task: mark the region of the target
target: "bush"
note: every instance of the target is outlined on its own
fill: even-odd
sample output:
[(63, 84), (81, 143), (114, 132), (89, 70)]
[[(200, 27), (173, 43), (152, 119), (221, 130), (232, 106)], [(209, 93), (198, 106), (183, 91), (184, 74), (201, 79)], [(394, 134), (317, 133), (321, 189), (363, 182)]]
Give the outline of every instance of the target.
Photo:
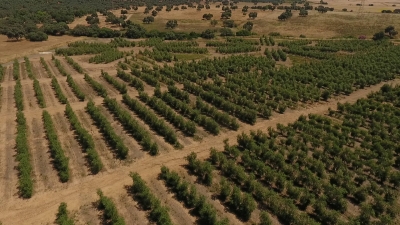
[(39, 31), (35, 32), (31, 32), (26, 35), (25, 38), (33, 42), (37, 42), (46, 41), (48, 40), (48, 35), (46, 33)]

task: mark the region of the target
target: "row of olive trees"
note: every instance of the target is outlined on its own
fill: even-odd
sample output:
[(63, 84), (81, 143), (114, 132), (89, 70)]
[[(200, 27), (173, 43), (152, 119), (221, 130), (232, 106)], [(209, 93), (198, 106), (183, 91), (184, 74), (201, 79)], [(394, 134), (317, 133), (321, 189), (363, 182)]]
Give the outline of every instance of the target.
[(156, 88), (154, 95), (158, 98), (162, 99), (166, 104), (177, 111), (184, 116), (193, 121), (204, 128), (207, 131), (215, 135), (219, 134), (220, 128), (217, 122), (211, 118), (201, 114), (199, 111), (195, 110), (188, 104), (176, 98), (169, 93), (167, 92), (161, 93), (160, 89)]
[(65, 114), (69, 121), (76, 136), (77, 141), (79, 142), (83, 151), (83, 152), (87, 154), (87, 159), (90, 169), (93, 174), (98, 174), (96, 173), (100, 172), (103, 167), (103, 165), (99, 156), (96, 150), (95, 151), (95, 146), (93, 138), (91, 134), (83, 127), (78, 118), (69, 104), (66, 104)]
[(158, 145), (153, 141), (148, 131), (144, 127), (140, 125), (138, 121), (132, 117), (128, 111), (124, 109), (119, 105), (115, 99), (105, 98), (104, 101), (104, 105), (114, 116), (121, 124), (127, 132), (131, 134), (136, 141), (142, 146), (145, 151), (149, 151), (150, 155), (157, 155), (159, 151)]
[(115, 152), (116, 156), (121, 159), (125, 159), (127, 156), (129, 151), (128, 147), (124, 144), (122, 138), (118, 135), (116, 133), (114, 129), (111, 125), (111, 124), (103, 114), (98, 107), (95, 106), (94, 102), (90, 101), (89, 101), (86, 107), (86, 110), (90, 116), (95, 122), (96, 125), (99, 129), (101, 133), (102, 133), (105, 140), (111, 147)]
[(151, 220), (155, 222), (159, 225), (172, 225), (172, 221), (168, 212), (168, 207), (161, 205), (161, 201), (154, 195), (148, 187), (145, 181), (141, 178), (139, 174), (135, 173), (131, 173), (130, 175), (133, 181), (133, 185), (131, 186), (130, 190), (133, 195), (138, 202), (142, 209), (146, 210), (150, 210), (149, 216)]
[(61, 181), (62, 182), (66, 182), (69, 180), (70, 176), (69, 162), (69, 158), (65, 156), (64, 150), (62, 147), (52, 120), (51, 116), (48, 112), (44, 110), (42, 116), (43, 119), (46, 136), (49, 143), (49, 147), (54, 166), (58, 172), (58, 175)]
[(196, 124), (193, 122), (189, 120), (184, 119), (184, 117), (174, 112), (174, 110), (166, 104), (166, 103), (154, 96), (150, 97), (149, 95), (144, 92), (140, 92), (139, 95), (139, 99), (155, 111), (160, 115), (161, 115), (178, 129), (182, 131), (185, 134), (189, 136), (193, 136), (196, 132)]
[(192, 210), (192, 211), (199, 219), (202, 224), (218, 225), (222, 225), (229, 224), (229, 221), (225, 218), (222, 219), (218, 218), (216, 209), (211, 204), (207, 202), (206, 197), (198, 193), (196, 188), (194, 185), (190, 185), (187, 181), (183, 180), (176, 172), (170, 170), (164, 166), (161, 168), (161, 172), (159, 176), (164, 182), (167, 187), (173, 192), (178, 200), (184, 203), (187, 208)]
[(179, 142), (177, 138), (177, 136), (175, 132), (170, 126), (166, 124), (164, 120), (159, 118), (157, 114), (147, 108), (139, 101), (133, 98), (126, 94), (124, 94), (123, 97), (123, 103), (127, 105), (133, 112), (146, 123), (156, 132), (160, 135), (163, 136), (166, 141), (167, 142), (171, 144), (175, 147), (177, 148), (181, 148), (182, 146)]

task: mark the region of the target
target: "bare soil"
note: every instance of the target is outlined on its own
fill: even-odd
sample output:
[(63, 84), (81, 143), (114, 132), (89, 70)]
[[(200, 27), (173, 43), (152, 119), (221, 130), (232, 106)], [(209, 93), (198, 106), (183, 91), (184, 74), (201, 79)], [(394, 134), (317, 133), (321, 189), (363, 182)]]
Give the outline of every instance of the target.
[[(193, 151), (197, 153), (200, 160), (208, 157), (210, 148), (215, 147), (221, 151), (223, 144), (221, 140), (226, 138), (230, 138), (230, 143), (234, 144), (236, 135), (240, 133), (258, 129), (266, 131), (269, 126), (273, 127), (278, 123), (286, 124), (294, 121), (301, 115), (311, 113), (325, 114), (329, 108), (335, 109), (338, 102), (354, 102), (358, 99), (365, 96), (372, 91), (377, 91), (384, 83), (395, 84), (400, 84), (400, 80), (398, 79), (393, 81), (387, 82), (364, 89), (358, 90), (351, 95), (327, 102), (323, 102), (297, 110), (290, 110), (284, 114), (278, 114), (273, 116), (271, 120), (263, 120), (253, 126), (247, 125), (243, 125), (239, 131), (229, 131), (216, 136), (210, 136), (206, 138), (201, 142), (193, 142), (193, 144), (185, 146), (183, 150), (163, 152), (157, 157), (152, 157), (146, 154), (141, 158), (128, 165), (119, 167), (115, 169), (108, 170), (95, 176), (79, 175), (81, 171), (87, 171), (83, 161), (83, 157), (79, 147), (73, 138), (66, 124), (65, 118), (59, 113), (53, 114), (59, 135), (71, 160), (70, 162), (73, 173), (73, 181), (68, 184), (67, 187), (55, 187), (49, 190), (36, 193), (31, 200), (22, 200), (14, 196), (16, 189), (15, 185), (17, 178), (14, 168), (15, 164), (13, 156), (14, 151), (6, 151), (6, 155), (1, 155), (1, 162), (6, 162), (7, 167), (2, 167), (2, 174), (6, 174), (5, 180), (8, 182), (2, 182), (2, 193), (6, 193), (2, 197), (4, 204), (0, 205), (1, 214), (0, 219), (5, 224), (35, 224), (53, 221), (57, 207), (63, 201), (67, 202), (71, 209), (79, 211), (77, 218), (83, 218), (79, 221), (97, 221), (95, 209), (89, 207), (85, 216), (81, 215), (82, 211), (78, 209), (82, 206), (87, 205), (94, 201), (94, 198), (97, 188), (101, 188), (117, 197), (126, 193), (125, 186), (131, 185), (132, 181), (128, 174), (132, 171), (138, 172), (150, 185), (154, 185), (150, 182), (161, 182), (154, 179), (160, 171), (161, 165), (165, 165), (175, 170), (180, 168), (185, 162), (184, 157), (188, 154)], [(1, 143), (2, 149), (12, 149), (15, 130), (15, 124), (11, 118), (2, 127), (2, 132), (7, 134), (0, 137), (5, 137)], [(165, 190), (156, 192), (158, 196), (163, 199), (171, 199), (167, 201), (174, 201)], [(128, 198), (129, 205), (135, 203)], [(23, 214), (16, 213), (17, 207), (19, 212), (23, 211)], [(76, 144), (69, 144), (74, 141)], [(161, 184), (160, 188), (164, 188)]]

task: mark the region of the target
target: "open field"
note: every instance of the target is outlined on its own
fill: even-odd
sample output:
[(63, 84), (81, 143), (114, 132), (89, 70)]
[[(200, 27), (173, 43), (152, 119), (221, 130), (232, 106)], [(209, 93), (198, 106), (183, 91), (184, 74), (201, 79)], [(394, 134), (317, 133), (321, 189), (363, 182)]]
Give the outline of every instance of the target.
[[(400, 224), (400, 151), (398, 145), (400, 134), (400, 49), (398, 37), (382, 41), (358, 40), (357, 36), (366, 35), (370, 40), (373, 34), (391, 25), (400, 29), (400, 14), (381, 14), (380, 10), (400, 8), (400, 2), (366, 1), (361, 14), (356, 1), (327, 1), (336, 11), (322, 14), (312, 9), (307, 17), (299, 17), (296, 10), (288, 21), (277, 20), (283, 10), (267, 11), (255, 10), (259, 14), (253, 21), (242, 15), (241, 8), (254, 3), (240, 3), (232, 18), (238, 26), (232, 30), (237, 31), (248, 21), (254, 22), (253, 36), (184, 40), (105, 38), (80, 38), (68, 36), (50, 36), (47, 42), (8, 42), (4, 35), (0, 37), (0, 89), (0, 225), (29, 224), (62, 224), (57, 217), (62, 202), (67, 204), (63, 219), (66, 224), (164, 224), (188, 225), (192, 224), (239, 225), (271, 224), (275, 225)], [(207, 29), (222, 28), (221, 11), (213, 3), (210, 10), (193, 8), (159, 12), (153, 24), (143, 24), (147, 30), (167, 31), (164, 23), (175, 18), (179, 25), (174, 31), (201, 32)], [(128, 19), (142, 25), (144, 6), (135, 11), (129, 10)], [(219, 23), (214, 27), (201, 17), (205, 13), (212, 13)], [(99, 12), (100, 27), (119, 28), (106, 22)], [(69, 24), (70, 28), (86, 23), (84, 16)], [(280, 32), (278, 36), (270, 36), (269, 32)], [(115, 15), (120, 16), (120, 10), (114, 10)]]
[[(396, 27), (400, 26), (399, 14), (383, 14), (379, 12), (383, 9), (396, 9), (391, 5), (396, 4), (400, 6), (400, 2), (366, 1), (363, 10), (359, 13), (360, 6), (355, 6), (359, 1), (328, 1), (328, 7), (333, 7), (335, 11), (322, 14), (314, 10), (309, 10), (309, 15), (306, 17), (298, 17), (298, 11), (293, 12), (293, 17), (286, 21), (280, 21), (277, 19), (283, 10), (267, 11), (249, 9), (249, 12), (257, 12), (258, 16), (254, 19), (249, 19), (248, 15), (243, 15), (241, 11), (242, 7), (246, 5), (250, 7), (253, 3), (238, 3), (238, 10), (233, 10), (231, 19), (241, 28), (245, 22), (250, 21), (254, 23), (254, 27), (253, 31), (260, 35), (272, 32), (279, 32), (282, 36), (298, 37), (302, 34), (310, 38), (339, 38), (351, 36), (356, 37), (360, 35), (366, 35), (370, 37), (378, 30), (382, 29), (390, 24)], [(154, 29), (164, 31), (169, 31), (165, 27), (166, 21), (174, 19), (178, 21), (177, 31), (193, 31), (198, 32), (207, 29), (222, 28), (222, 20), (220, 20), (221, 8), (216, 8), (216, 3), (210, 5), (210, 9), (203, 9), (199, 11), (194, 8), (175, 10), (170, 12), (162, 11), (155, 17), (155, 22), (150, 24), (142, 24), (148, 30)], [(136, 23), (142, 23), (142, 19), (147, 15), (143, 14), (145, 7), (140, 7), (136, 12), (132, 10), (131, 20)], [(208, 13), (213, 14), (213, 18), (219, 21), (216, 27), (211, 26), (209, 21), (202, 19), (203, 14)], [(317, 2), (313, 3), (311, 0), (311, 6), (318, 6)], [(349, 12), (342, 12), (342, 8), (347, 8)], [(261, 3), (257, 5), (269, 5)], [(374, 4), (374, 6), (368, 6), (368, 4)]]
[[(133, 180), (128, 176), (130, 172), (137, 172), (147, 184), (150, 190), (169, 210), (168, 214), (174, 224), (201, 224), (198, 214), (191, 212), (175, 195), (173, 189), (158, 178), (162, 165), (177, 173), (183, 179), (194, 184), (198, 194), (205, 196), (219, 219), (226, 218), (230, 224), (248, 224), (259, 223), (262, 212), (266, 212), (273, 224), (286, 224), (284, 217), (271, 206), (255, 195), (255, 210), (246, 218), (229, 208), (229, 202), (221, 200), (219, 196), (220, 181), (224, 176), (243, 193), (247, 192), (244, 184), (229, 176), (223, 167), (214, 165), (211, 187), (196, 179), (196, 172), (188, 168), (186, 156), (195, 151), (200, 164), (209, 158), (211, 147), (225, 152), (228, 161), (233, 160), (222, 140), (229, 139), (229, 146), (241, 144), (235, 140), (238, 135), (257, 130), (268, 133), (270, 128), (282, 130), (282, 126), (289, 126), (298, 120), (299, 116), (311, 114), (323, 116), (337, 122), (343, 119), (338, 111), (332, 117), (332, 110), (337, 110), (338, 103), (353, 104), (366, 97), (372, 92), (379, 91), (383, 85), (400, 85), (398, 78), (361, 88), (354, 87), (353, 91), (347, 95), (339, 94), (326, 101), (287, 102), (289, 108), (281, 114), (274, 111), (268, 120), (258, 115), (255, 122), (250, 122), (236, 114), (230, 115), (237, 117), (238, 128), (233, 129), (218, 120), (220, 131), (216, 136), (205, 124), (197, 122), (195, 135), (191, 137), (148, 104), (138, 95), (143, 92), (152, 97), (156, 86), (146, 73), (133, 72), (134, 78), (143, 81), (143, 89), (133, 86), (127, 85), (127, 95), (121, 95), (120, 90), (101, 75), (102, 71), (110, 75), (115, 82), (126, 84), (126, 80), (116, 73), (117, 61), (106, 64), (94, 64), (88, 62), (91, 55), (72, 56), (73, 60), (91, 77), (91, 81), (79, 72), (60, 55), (52, 59), (50, 55), (42, 55), (42, 61), (38, 55), (34, 55), (29, 58), (34, 78), (38, 80), (45, 97), (46, 107), (44, 108), (50, 115), (63, 152), (68, 159), (69, 177), (68, 182), (61, 182), (48, 148), (49, 142), (44, 131), (42, 116), (43, 109), (38, 104), (26, 60), (19, 60), (19, 77), (22, 87), (24, 109), (28, 130), (27, 139), (31, 156), (33, 186), (34, 190), (33, 195), (30, 199), (21, 199), (18, 190), (18, 172), (13, 169), (17, 163), (14, 159), (15, 123), (14, 89), (15, 63), (5, 66), (5, 77), (2, 83), (1, 115), (4, 119), (2, 123), (1, 172), (3, 179), (1, 190), (1, 211), (0, 220), (4, 224), (47, 224), (55, 220), (55, 215), (60, 202), (66, 202), (72, 219), (78, 224), (96, 224), (102, 221), (102, 210), (97, 209), (97, 199), (96, 190), (99, 189), (115, 203), (120, 216), (124, 218), (127, 224), (152, 224), (148, 217), (129, 190)], [(59, 100), (52, 87), (52, 79), (57, 80), (72, 109), (82, 126), (94, 140), (95, 150), (103, 166), (99, 172), (93, 173), (88, 156), (76, 136), (68, 116), (64, 113), (65, 107)], [(122, 145), (127, 147), (128, 152), (124, 159), (119, 158), (116, 147), (105, 136), (98, 123), (86, 108), (89, 100), (93, 102), (120, 140)], [(146, 150), (144, 146), (115, 113), (119, 110), (125, 111), (137, 124), (147, 132), (153, 144), (158, 146), (158, 156), (151, 156)], [(161, 132), (136, 108), (122, 100), (129, 96), (151, 114), (157, 115), (176, 135), (178, 147)], [(345, 222), (357, 217), (362, 213), (361, 205), (354, 200), (353, 194), (348, 193), (342, 198), (346, 203), (345, 210), (338, 220)], [(319, 218), (325, 215), (312, 210), (318, 201), (313, 200), (306, 210), (295, 210), (296, 214), (305, 216), (307, 223), (324, 224)], [(157, 65), (151, 56), (135, 55), (128, 60), (121, 60), (131, 66), (148, 67)], [(198, 45), (208, 48), (209, 54), (183, 54), (179, 60), (189, 60), (216, 56), (215, 47), (206, 47), (205, 42)], [(191, 108), (196, 100), (196, 93), (189, 90), (186, 81), (175, 84), (180, 93), (188, 93)], [(263, 187), (272, 192), (275, 200), (294, 197), (288, 196), (288, 189), (280, 193), (275, 188), (269, 189), (269, 184), (262, 177)], [(175, 93), (165, 84), (170, 79), (180, 79), (163, 73), (158, 80), (162, 92)], [(277, 61), (277, 65), (284, 66), (291, 64), (301, 65), (303, 56), (289, 55), (286, 62)], [(74, 90), (63, 74), (68, 73), (85, 97), (84, 101), (79, 100)], [(263, 46), (259, 52), (249, 53), (255, 56), (263, 56), (260, 52), (278, 50), (282, 47), (275, 46)], [(391, 190), (393, 181), (390, 174), (386, 181), (378, 186), (384, 191)], [(103, 100), (105, 96), (99, 93), (107, 93), (107, 99), (113, 98), (120, 109), (115, 110)], [(210, 107), (219, 107), (217, 111), (222, 114), (225, 109), (206, 99), (206, 104)], [(119, 49), (127, 53), (138, 48), (147, 49), (148, 47), (133, 47)], [(375, 180), (379, 176), (372, 171), (363, 175)], [(348, 171), (361, 177), (360, 172), (349, 165)], [(336, 178), (332, 170), (326, 169), (326, 177)], [(215, 82), (219, 79), (227, 79), (221, 74), (217, 77), (206, 78)], [(304, 184), (293, 184), (300, 190), (306, 191)], [(330, 206), (323, 213), (335, 212), (334, 206)], [(178, 115), (187, 116), (174, 108), (170, 108)], [(317, 152), (318, 148), (308, 146), (310, 152)], [(243, 158), (236, 164), (240, 166), (246, 165)], [(47, 71), (43, 65), (43, 60), (49, 66)], [(282, 133), (279, 139), (287, 139), (286, 135)], [(329, 188), (324, 186), (323, 190), (327, 195)], [(165, 101), (164, 96), (154, 95)], [(242, 158), (247, 154), (243, 152), (239, 154)], [(278, 45), (286, 46), (287, 41)], [(204, 85), (197, 81), (192, 84)], [(266, 165), (274, 165), (271, 160)], [(293, 217), (294, 222), (301, 219)], [(359, 140), (351, 139), (359, 144)], [(375, 204), (372, 196), (371, 204)], [(369, 151), (367, 146), (363, 151)], [(216, 118), (209, 115), (209, 119)], [(327, 178), (320, 178), (325, 182)]]

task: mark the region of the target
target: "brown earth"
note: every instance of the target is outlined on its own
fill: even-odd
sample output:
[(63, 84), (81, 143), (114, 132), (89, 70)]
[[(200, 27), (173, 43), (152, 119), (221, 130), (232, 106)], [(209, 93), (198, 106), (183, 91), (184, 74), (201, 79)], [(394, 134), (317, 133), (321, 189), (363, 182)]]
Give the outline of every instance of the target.
[[(232, 145), (235, 141), (236, 136), (242, 132), (259, 129), (265, 131), (271, 126), (273, 127), (278, 123), (286, 124), (294, 121), (301, 115), (311, 113), (325, 114), (329, 108), (335, 109), (338, 102), (353, 102), (373, 91), (377, 91), (383, 84), (356, 91), (349, 96), (345, 96), (325, 102), (318, 103), (296, 110), (289, 110), (284, 114), (276, 114), (269, 120), (261, 120), (253, 126), (242, 124), (238, 131), (226, 131), (217, 136), (208, 135), (201, 140), (185, 143), (185, 147), (181, 150), (161, 151), (160, 156), (152, 157), (142, 151), (134, 139), (129, 137), (117, 121), (112, 122), (113, 127), (131, 149), (129, 154), (132, 159), (128, 162), (120, 162), (115, 159), (88, 115), (84, 112), (85, 102), (72, 102), (71, 105), (85, 128), (89, 130), (96, 142), (96, 147), (105, 166), (104, 170), (95, 176), (91, 175), (88, 171), (82, 150), (74, 138), (68, 122), (63, 114), (64, 108), (57, 103), (46, 108), (52, 116), (55, 125), (66, 154), (70, 159), (70, 164), (72, 175), (71, 181), (63, 185), (59, 182), (54, 170), (52, 170), (47, 151), (39, 148), (46, 147), (46, 141), (35, 132), (43, 132), (41, 126), (41, 109), (34, 107), (28, 107), (25, 112), (32, 133), (29, 136), (33, 144), (31, 150), (35, 155), (33, 159), (35, 183), (35, 194), (31, 199), (25, 200), (18, 198), (16, 189), (17, 175), (15, 170), (14, 151), (0, 151), (1, 168), (0, 172), (2, 179), (1, 191), (2, 195), (0, 209), (0, 220), (5, 224), (44, 224), (54, 221), (57, 208), (61, 201), (65, 201), (79, 223), (91, 222), (98, 223), (100, 214), (93, 204), (97, 199), (96, 190), (101, 187), (105, 194), (113, 198), (121, 214), (129, 221), (135, 221), (140, 224), (148, 224), (146, 213), (137, 208), (135, 201), (128, 194), (126, 187), (132, 184), (132, 179), (128, 176), (131, 171), (138, 172), (157, 196), (171, 208), (171, 218), (179, 224), (192, 224), (195, 220), (180, 203), (176, 201), (172, 194), (168, 192), (162, 182), (156, 179), (162, 164), (180, 172), (191, 181), (195, 177), (187, 176), (182, 167), (185, 162), (184, 157), (193, 151), (202, 159), (208, 156), (211, 146), (221, 150), (223, 145), (222, 140), (229, 137)], [(0, 114), (5, 116), (6, 120), (1, 127), (1, 149), (13, 149), (15, 137), (15, 108), (13, 100), (13, 87), (14, 81), (5, 81), (2, 86), (5, 90), (2, 100), (3, 107)], [(228, 217), (233, 224), (239, 223), (234, 215), (224, 211), (224, 206), (217, 200), (211, 200), (210, 192), (206, 187), (196, 184), (197, 188), (206, 194), (221, 216)], [(95, 100), (98, 106), (102, 101), (84, 80), (82, 76), (74, 75), (80, 87)], [(114, 120), (106, 109), (100, 107), (110, 121)], [(49, 85), (49, 78), (40, 78), (41, 84)], [(24, 94), (33, 97), (31, 91), (27, 91), (30, 87), (24, 87)], [(44, 88), (51, 98), (55, 98), (54, 93), (47, 88)], [(98, 75), (92, 75), (96, 80), (106, 84)], [(135, 96), (136, 92), (133, 88), (129, 88), (130, 95)], [(395, 84), (400, 84), (398, 79), (386, 83)], [(65, 82), (62, 76), (58, 75), (59, 82)], [(33, 82), (28, 79), (23, 81), (23, 84)], [(162, 138), (153, 134), (162, 144)], [(113, 87), (104, 85), (109, 91)], [(66, 84), (65, 89), (71, 91)], [(274, 224), (280, 224), (274, 219)], [(168, 144), (164, 143), (167, 147), (172, 148)], [(120, 95), (115, 96), (120, 100)], [(252, 217), (252, 221), (258, 220)]]

